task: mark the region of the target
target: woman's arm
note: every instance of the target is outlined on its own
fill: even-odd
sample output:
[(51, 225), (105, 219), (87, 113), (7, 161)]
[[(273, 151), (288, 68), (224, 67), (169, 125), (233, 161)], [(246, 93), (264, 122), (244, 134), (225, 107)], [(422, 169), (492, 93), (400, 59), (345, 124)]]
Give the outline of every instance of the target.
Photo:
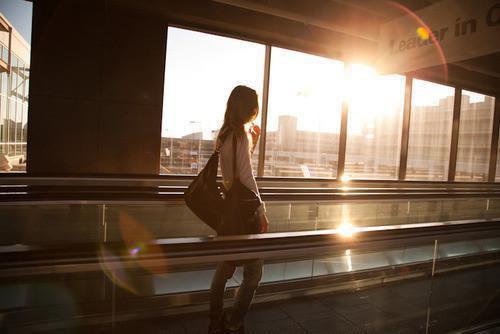
[(257, 215), (262, 217), (265, 213), (265, 206), (261, 199), (260, 195), (255, 178), (252, 171), (251, 156), (248, 136), (246, 135), (238, 139), (237, 152), (237, 165), (238, 175), (241, 183), (251, 190), (255, 192), (258, 197), (259, 197), (261, 204), (257, 210)]

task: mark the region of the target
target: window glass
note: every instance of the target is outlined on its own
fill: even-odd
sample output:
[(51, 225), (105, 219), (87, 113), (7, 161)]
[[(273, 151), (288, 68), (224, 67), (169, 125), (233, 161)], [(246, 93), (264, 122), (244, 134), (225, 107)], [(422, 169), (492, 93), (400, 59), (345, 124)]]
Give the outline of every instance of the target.
[(489, 164), (495, 100), (493, 97), (462, 90), (462, 94), (457, 157), (455, 181), (488, 181)]
[(7, 96), (8, 84), (8, 76), (6, 72), (0, 74), (1, 76), (2, 86), (1, 84), (1, 89), (0, 93), (6, 96)]
[(289, 50), (272, 47), (271, 60), (269, 98), (266, 144), (265, 175), (270, 176), (305, 177), (336, 177), (338, 158), (340, 123), (343, 96), (344, 76), (344, 66), (342, 62)]
[[(16, 0), (0, 1), (0, 15), (6, 18), (12, 29), (0, 31), (1, 58), (7, 62), (10, 54), (11, 64), (11, 72), (0, 71), (0, 168), (0, 172), (21, 171), (26, 171), (26, 136), (28, 116), (27, 112), (28, 92), (25, 82), (29, 78), (32, 8), (32, 2)], [(11, 49), (7, 48), (11, 39)]]
[(17, 57), (13, 56), (12, 58), (11, 75), (11, 94), (15, 95), (16, 93), (18, 82), (18, 70)]
[(430, 82), (414, 79), (413, 82), (408, 151), (408, 156), (406, 178), (410, 180), (418, 180), (443, 181), (447, 180), (449, 163), (453, 115), (454, 95), (454, 88)]
[(398, 75), (376, 75), (373, 69), (359, 65), (353, 65), (349, 71), (347, 96), (349, 105), (346, 150), (345, 175), (350, 178), (373, 179), (396, 179), (398, 175), (401, 139), (405, 83), (405, 77)]
[[(6, 98), (2, 95), (0, 93), (0, 120), (2, 120), (2, 122), (0, 122), (0, 143), (1, 143), (5, 142), (6, 132), (5, 123), (4, 121), (6, 117), (5, 111), (6, 113), (6, 106), (5, 108), (6, 102), (5, 104)], [(0, 153), (3, 153), (5, 149), (5, 145), (1, 144), (0, 145)]]
[[(203, 167), (214, 150), (214, 140), (223, 121), (227, 100), (232, 89), (238, 85), (246, 85), (256, 90), (261, 101), (262, 92), (265, 52), (265, 45), (181, 29), (168, 27), (163, 111), (161, 155), (161, 173), (176, 174), (197, 174)], [(254, 169), (257, 164), (257, 153), (253, 154)]]
[[(28, 104), (24, 102), (23, 107), (22, 126), (22, 142), (27, 142), (27, 124), (28, 108)], [(24, 151), (26, 151), (26, 146), (24, 146)]]
[(496, 182), (500, 181), (500, 145), (498, 146), (497, 157), (497, 163), (496, 167), (495, 180)]
[[(22, 142), (22, 134), (24, 122), (23, 102), (17, 102), (16, 111), (16, 139), (18, 142)], [(18, 151), (22, 151), (22, 147), (19, 147)]]
[(14, 143), (16, 142), (15, 137), (15, 122), (16, 108), (16, 104), (14, 98), (9, 98), (8, 115), (7, 117), (9, 137), (8, 140), (9, 141), (11, 145), (15, 146)]
[(29, 68), (25, 67), (24, 71), (25, 79), (25, 90), (24, 95), (25, 93), (25, 99), (27, 100), (29, 96)]

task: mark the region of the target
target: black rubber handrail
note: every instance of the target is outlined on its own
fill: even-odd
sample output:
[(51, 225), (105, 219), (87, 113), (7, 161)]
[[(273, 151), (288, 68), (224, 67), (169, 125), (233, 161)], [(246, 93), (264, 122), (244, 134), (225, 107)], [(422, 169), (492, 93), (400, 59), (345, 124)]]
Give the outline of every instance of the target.
[[(110, 174), (83, 175), (79, 174), (71, 175), (72, 174), (56, 175), (51, 174), (43, 175), (33, 175), (21, 173), (0, 173), (0, 184), (26, 184), (30, 185), (41, 184), (54, 184), (54, 181), (61, 182), (96, 182), (100, 184), (104, 182), (113, 183), (119, 182), (124, 183), (162, 184), (171, 182), (187, 184), (194, 179), (195, 175), (136, 175), (132, 174), (122, 175), (118, 174), (114, 175)], [(332, 185), (357, 185), (361, 184), (370, 185), (388, 185), (389, 187), (400, 186), (406, 186), (417, 187), (421, 186), (460, 187), (492, 187), (496, 188), (500, 187), (500, 182), (481, 182), (459, 181), (441, 181), (407, 180), (375, 179), (352, 179), (346, 183), (338, 179), (332, 178), (310, 177), (312, 178), (297, 177), (264, 176), (266, 177), (255, 177), (259, 183), (279, 183), (314, 184), (318, 183)]]
[(158, 239), (151, 242), (148, 248), (156, 250), (143, 255), (125, 255), (129, 245), (117, 242), (111, 243), (74, 244), (70, 245), (29, 246), (17, 245), (0, 247), (0, 277), (20, 271), (25, 272), (23, 268), (50, 267), (48, 273), (54, 272), (54, 267), (68, 266), (72, 270), (99, 270), (99, 261), (103, 259), (101, 251), (104, 246), (108, 254), (116, 254), (106, 261), (119, 261), (125, 263), (139, 260), (150, 266), (166, 264), (173, 265), (190, 265), (251, 258), (280, 259), (309, 256), (316, 256), (346, 249), (357, 249), (372, 250), (433, 244), (435, 240), (445, 241), (455, 240), (461, 236), (470, 240), (475, 238), (494, 237), (500, 236), (500, 222), (495, 220), (471, 220), (464, 221), (359, 228), (351, 239), (343, 237), (335, 230), (276, 233), (236, 236), (195, 238)]
[[(161, 201), (182, 200), (186, 186), (167, 185), (149, 186), (114, 186), (76, 185), (57, 185), (53, 186), (41, 185), (27, 185), (19, 184), (15, 185), (0, 185), (0, 203), (27, 201), (31, 202), (42, 201), (108, 201)], [(283, 188), (275, 187), (261, 187), (261, 194), (264, 200), (277, 201), (296, 201), (309, 200), (313, 201), (324, 200), (362, 200), (379, 199), (384, 200), (458, 198), (493, 198), (500, 197), (500, 188), (465, 188), (459, 187), (452, 189), (440, 187), (408, 188), (401, 187), (397, 188), (353, 188), (339, 187), (335, 188), (301, 187), (296, 188), (292, 187)]]
[[(125, 191), (115, 192), (107, 191), (97, 192), (93, 191), (65, 192), (61, 191), (59, 192), (24, 192), (0, 193), (0, 203), (30, 202), (30, 204), (40, 203), (45, 204), (52, 202), (57, 203), (66, 202), (70, 203), (79, 202), (91, 204), (91, 202), (98, 203), (103, 203), (124, 202), (131, 203), (145, 201), (158, 201), (162, 202), (177, 201), (181, 201), (185, 198), (183, 192), (167, 192), (161, 191), (141, 192)], [(343, 194), (319, 193), (265, 193), (261, 194), (264, 201), (346, 201), (357, 200), (361, 201), (370, 200), (430, 200), (441, 199), (500, 198), (500, 192), (421, 192), (417, 193), (403, 192), (390, 193), (382, 192), (376, 192), (372, 193), (347, 193)]]

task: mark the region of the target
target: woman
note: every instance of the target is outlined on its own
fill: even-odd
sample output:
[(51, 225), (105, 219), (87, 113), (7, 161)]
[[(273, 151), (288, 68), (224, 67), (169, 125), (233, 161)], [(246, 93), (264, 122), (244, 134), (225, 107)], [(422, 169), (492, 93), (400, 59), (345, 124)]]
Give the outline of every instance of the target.
[[(259, 108), (256, 91), (246, 86), (237, 86), (232, 91), (228, 100), (223, 124), (221, 128), (215, 145), (220, 151), (219, 157), (224, 187), (230, 190), (235, 174), (243, 185), (256, 193), (260, 197), (256, 182), (252, 171), (251, 156), (259, 138), (260, 130), (258, 126), (251, 126), (248, 131), (244, 128), (257, 117)], [(212, 281), (210, 295), (210, 318), (209, 333), (244, 333), (243, 325), (245, 316), (251, 304), (255, 291), (259, 284), (262, 274), (263, 261), (258, 259), (239, 262), (227, 261), (218, 264)], [(232, 277), (238, 264), (243, 264), (244, 278), (236, 296), (232, 312), (225, 317), (223, 313), (223, 300), (225, 287), (228, 279)], [(255, 213), (255, 218), (261, 234), (268, 231), (268, 222), (263, 201)], [(236, 171), (233, 170), (233, 138), (236, 134)]]

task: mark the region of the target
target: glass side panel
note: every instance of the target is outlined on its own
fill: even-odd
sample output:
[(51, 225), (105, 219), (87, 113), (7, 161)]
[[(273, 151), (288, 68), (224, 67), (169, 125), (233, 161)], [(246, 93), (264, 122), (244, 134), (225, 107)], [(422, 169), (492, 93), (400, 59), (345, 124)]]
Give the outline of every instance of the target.
[(425, 81), (414, 79), (413, 83), (408, 152), (406, 179), (411, 180), (418, 180), (441, 181), (447, 180), (449, 163), (454, 100), (454, 88)]
[[(264, 262), (262, 288), (257, 290), (257, 301), (267, 303), (254, 306), (248, 318), (256, 319), (264, 315), (276, 320), (250, 321), (245, 326), (258, 333), (268, 329), (274, 321), (281, 325), (283, 319), (295, 319), (301, 326), (297, 332), (303, 332), (304, 327), (315, 333), (317, 328), (328, 328), (327, 332), (344, 332), (347, 327), (350, 332), (403, 333), (446, 333), (494, 320), (498, 315), (499, 265), (491, 263), (477, 263), (485, 256), (493, 260), (500, 249), (500, 237), (464, 239), (438, 244), (423, 244), (416, 246), (394, 246), (388, 245), (366, 249), (355, 245), (351, 248), (341, 247), (313, 257), (279, 258)], [(26, 275), (20, 274), (15, 277), (4, 277), (0, 285), (0, 310), (3, 316), (3, 327), (9, 332), (16, 332), (21, 328), (29, 333), (50, 325), (65, 333), (85, 326), (93, 328), (88, 332), (96, 332), (99, 323), (109, 329), (113, 320), (85, 322), (80, 319), (85, 315), (107, 317), (118, 318), (126, 312), (164, 312), (166, 304), (172, 312), (168, 318), (153, 322), (155, 326), (146, 326), (151, 319), (134, 318), (132, 329), (164, 329), (168, 332), (202, 332), (208, 325), (207, 313), (183, 314), (182, 308), (206, 303), (215, 265), (204, 258), (189, 266), (161, 265), (161, 257), (155, 256), (157, 266), (151, 267), (139, 258), (119, 262), (105, 251), (101, 252), (100, 265), (96, 270), (61, 273), (57, 270), (48, 274)], [(227, 282), (228, 291), (225, 297), (231, 300), (242, 282), (243, 275), (241, 266)], [(438, 275), (431, 276), (435, 250), (437, 255), (435, 268)], [(115, 326), (125, 328), (131, 324), (119, 320)], [(277, 297), (285, 297), (277, 304), (266, 304), (275, 301)], [(285, 326), (275, 332), (291, 332)], [(182, 314), (173, 319), (178, 309)], [(20, 312), (30, 317), (19, 317)]]
[(349, 178), (368, 179), (396, 179), (398, 174), (400, 153), (405, 82), (405, 76), (391, 75), (384, 76), (376, 75), (372, 69), (354, 64), (350, 70), (348, 98), (349, 104), (346, 152), (345, 173)]
[[(451, 326), (458, 328), (470, 328), (479, 327), (498, 317), (498, 302), (494, 302), (498, 294), (500, 281), (498, 280), (500, 268), (497, 263), (500, 246), (500, 238), (496, 235), (490, 238), (468, 239), (439, 243), (435, 268), (438, 274), (433, 280), (430, 307), (428, 312), (430, 325), (429, 332), (434, 333), (448, 333), (461, 331), (453, 331)], [(451, 317), (450, 323), (441, 321), (443, 310), (450, 305), (459, 305)], [(438, 275), (442, 273), (447, 273), (454, 265), (462, 269), (453, 274)], [(477, 255), (471, 259), (466, 256)]]
[[(266, 202), (267, 215), (270, 223), (270, 232), (303, 231), (329, 229), (348, 229), (358, 227), (394, 225), (460, 220), (494, 218), (500, 217), (500, 212), (496, 207), (500, 206), (495, 200), (483, 199), (459, 199), (453, 200), (372, 201), (340, 202), (326, 201), (314, 202), (308, 201), (278, 202)], [(202, 236), (215, 235), (214, 231), (201, 221), (183, 204), (122, 205), (113, 204), (105, 205), (108, 241), (119, 241), (128, 230), (135, 227), (135, 233), (142, 233), (143, 228), (152, 236), (159, 238)], [(177, 222), (174, 224), (166, 222)]]
[[(423, 272), (430, 275), (434, 253), (434, 244), (406, 247), (387, 247), (383, 249), (367, 250), (360, 248), (342, 248), (312, 257), (306, 256), (297, 258), (268, 260), (264, 266), (262, 284), (299, 279), (308, 279), (387, 267), (385, 276), (397, 275), (403, 273), (411, 275), (412, 271), (396, 272), (398, 266), (421, 263), (426, 264), (418, 268), (412, 268), (413, 272)], [(168, 268), (167, 272), (156, 272), (147, 267), (140, 268), (140, 263), (135, 264), (139, 267), (129, 266), (111, 266), (104, 257), (114, 255), (105, 249), (101, 253), (103, 270), (112, 283), (118, 285), (121, 289), (117, 290), (117, 298), (129, 297), (133, 295), (148, 296), (208, 290), (214, 271), (214, 263), (200, 263), (187, 266)], [(61, 292), (66, 289), (71, 291), (75, 302), (86, 302), (106, 299), (109, 295), (98, 288), (103, 283), (101, 272), (77, 274), (60, 281), (62, 285), (58, 286), (42, 279), (35, 282), (30, 277), (27, 281), (21, 280), (13, 284), (0, 285), (0, 291), (5, 298), (0, 299), (0, 310), (31, 306), (46, 306), (55, 301), (51, 296), (56, 292)], [(437, 271), (441, 269), (441, 261), (451, 258), (500, 251), (500, 237), (470, 240), (462, 240), (438, 244), (436, 251)], [(228, 287), (240, 286), (243, 276), (241, 266), (228, 282)], [(46, 298), (38, 300), (22, 298), (27, 293), (38, 291), (46, 293)]]
[[(47, 245), (130, 241), (139, 237), (143, 243), (157, 239), (166, 238), (215, 236), (215, 232), (200, 220), (181, 202), (167, 203), (135, 204), (46, 204), (0, 205), (0, 246), (19, 244), (32, 245), (43, 244)], [(270, 232), (306, 231), (332, 229), (339, 229), (342, 234), (353, 234), (358, 227), (379, 226), (478, 219), (500, 219), (500, 200), (479, 198), (468, 199), (369, 201), (342, 202), (334, 201), (317, 201), (267, 202), (266, 206)]]
[(120, 241), (125, 239), (133, 238), (137, 235), (141, 235), (147, 241), (158, 238), (195, 237), (199, 237), (211, 235), (215, 235), (215, 233), (211, 228), (196, 217), (192, 211), (183, 204), (168, 204), (160, 205), (156, 204), (146, 205), (106, 205), (105, 212), (106, 210), (107, 241)]
[(490, 96), (484, 95), (463, 90), (462, 94), (457, 159), (455, 181), (488, 181), (489, 162), (495, 102), (495, 98)]
[(102, 209), (96, 205), (72, 204), (55, 204), (49, 205), (28, 204), (24, 205), (0, 205), (0, 245), (4, 245), (23, 244), (27, 245), (48, 244), (60, 244), (67, 243), (71, 244), (82, 243), (94, 243), (102, 241), (104, 226), (102, 218)]
[(265, 167), (265, 176), (314, 177), (336, 177), (336, 171), (338, 160), (339, 135), (344, 81), (344, 66), (342, 62), (284, 49), (273, 47), (271, 54), (271, 62), (267, 127)]
[(197, 174), (203, 167), (214, 150), (214, 141), (223, 122), (227, 100), (232, 89), (238, 85), (246, 85), (256, 90), (261, 100), (262, 92), (265, 51), (264, 45), (203, 33), (170, 27), (168, 29), (165, 74), (160, 171), (163, 174)]
[(499, 218), (500, 216), (500, 199), (490, 199), (486, 201), (487, 211), (487, 217), (490, 218)]

